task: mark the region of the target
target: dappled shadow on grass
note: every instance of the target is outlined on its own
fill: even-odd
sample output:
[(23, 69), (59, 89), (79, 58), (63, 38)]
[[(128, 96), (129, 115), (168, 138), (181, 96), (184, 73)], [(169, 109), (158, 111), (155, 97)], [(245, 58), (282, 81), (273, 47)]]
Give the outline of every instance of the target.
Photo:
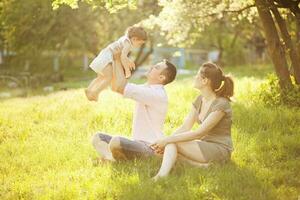
[(300, 110), (282, 107), (273, 108), (258, 104), (251, 104), (247, 106), (238, 103), (233, 105), (234, 111), (234, 132), (233, 137), (236, 151), (235, 158), (238, 162), (249, 167), (263, 180), (269, 184), (274, 188), (279, 199), (286, 199), (287, 194), (290, 199), (296, 199), (300, 192), (300, 174), (297, 172), (300, 165), (300, 137), (299, 133), (300, 127)]
[[(233, 103), (234, 114), (233, 125), (233, 139), (235, 150), (233, 154), (232, 162), (222, 165), (215, 165), (207, 169), (199, 169), (183, 164), (177, 164), (171, 173), (170, 176), (156, 183), (152, 182), (151, 179), (158, 171), (161, 163), (161, 159), (156, 159), (139, 160), (116, 163), (112, 165), (111, 186), (113, 193), (113, 198), (120, 199), (252, 199), (260, 199), (265, 200), (272, 199), (296, 199), (300, 192), (300, 174), (297, 172), (300, 165), (300, 155), (299, 114), (299, 110), (281, 107), (277, 108), (268, 108), (262, 105), (254, 104), (245, 104)], [(104, 196), (99, 192), (99, 198)]]
[[(114, 198), (121, 199), (195, 199), (272, 199), (276, 199), (271, 189), (257, 178), (255, 174), (252, 171), (245, 167), (240, 167), (233, 162), (230, 162), (224, 165), (218, 165), (216, 164), (207, 169), (195, 168), (183, 163), (177, 163), (174, 169), (168, 177), (153, 183), (151, 179), (157, 172), (160, 166), (161, 160), (157, 158), (148, 158), (150, 159), (121, 162), (111, 164), (112, 170), (111, 182), (113, 183), (111, 186), (112, 191), (118, 191), (114, 194), (112, 194)], [(99, 198), (103, 196), (99, 193)], [(98, 170), (102, 170), (100, 166)]]

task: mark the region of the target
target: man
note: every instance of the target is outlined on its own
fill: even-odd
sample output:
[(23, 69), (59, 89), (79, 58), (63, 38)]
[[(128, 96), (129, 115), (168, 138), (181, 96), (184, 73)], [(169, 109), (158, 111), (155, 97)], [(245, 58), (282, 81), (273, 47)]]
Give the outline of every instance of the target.
[(142, 85), (127, 83), (121, 64), (119, 51), (115, 49), (114, 58), (115, 62), (114, 73), (115, 78), (112, 85), (112, 89), (116, 92), (122, 94), (124, 98), (129, 98), (136, 101), (136, 107), (134, 113), (132, 131), (132, 139), (119, 136), (113, 136), (102, 133), (96, 133), (91, 140), (94, 147), (104, 160), (114, 161), (117, 159), (130, 159), (141, 156), (149, 156), (154, 155), (154, 152), (150, 145), (163, 136), (162, 130), (167, 111), (168, 103), (168, 98), (164, 88), (164, 86), (172, 82), (176, 76), (176, 67), (171, 63), (167, 61), (160, 62), (150, 68), (147, 74), (147, 80), (146, 84)]

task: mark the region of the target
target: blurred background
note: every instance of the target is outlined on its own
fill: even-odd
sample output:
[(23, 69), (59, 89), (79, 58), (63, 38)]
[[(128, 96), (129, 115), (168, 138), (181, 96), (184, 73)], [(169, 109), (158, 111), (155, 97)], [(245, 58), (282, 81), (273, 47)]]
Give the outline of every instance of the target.
[(142, 25), (146, 28), (150, 38), (144, 46), (132, 52), (131, 57), (135, 62), (138, 68), (133, 77), (141, 78), (150, 65), (163, 59), (167, 59), (176, 64), (180, 74), (193, 74), (201, 64), (207, 61), (215, 62), (224, 68), (233, 67), (245, 72), (249, 69), (264, 70), (269, 70), (275, 73), (281, 88), (299, 83), (300, 77), (300, 16), (299, 1), (295, 0), (208, 0), (200, 1), (176, 0), (172, 1), (162, 0), (120, 0), (116, 1), (88, 0), (28, 0), (24, 1), (10, 0), (0, 0), (0, 98), (7, 98), (17, 96), (27, 96), (75, 87), (84, 87), (96, 75), (88, 68), (89, 64), (102, 48), (123, 35), (127, 27), (136, 24)]
[[(300, 17), (299, 0), (0, 0), (0, 200), (34, 199), (134, 199), (150, 199), (263, 200), (300, 200), (300, 44)], [(178, 162), (169, 178), (155, 184), (150, 178), (157, 173), (161, 160), (137, 160), (133, 162), (99, 163), (97, 154), (90, 142), (96, 131), (131, 137), (134, 102), (123, 98), (109, 89), (102, 93), (97, 103), (88, 101), (83, 91), (96, 75), (88, 66), (100, 50), (123, 35), (127, 27), (136, 24), (143, 26), (149, 34), (149, 39), (145, 45), (133, 51), (130, 56), (138, 67), (129, 82), (144, 83), (146, 70), (154, 63), (166, 58), (175, 64), (178, 70), (177, 80), (165, 86), (169, 99), (168, 110), (163, 131), (165, 135), (171, 134), (181, 125), (193, 102), (199, 93), (193, 86), (194, 77), (201, 64), (208, 61), (216, 62), (227, 73), (232, 73), (235, 84), (235, 92), (232, 104), (233, 115), (232, 136), (234, 147), (231, 161), (223, 165), (214, 165), (208, 169), (199, 169)]]

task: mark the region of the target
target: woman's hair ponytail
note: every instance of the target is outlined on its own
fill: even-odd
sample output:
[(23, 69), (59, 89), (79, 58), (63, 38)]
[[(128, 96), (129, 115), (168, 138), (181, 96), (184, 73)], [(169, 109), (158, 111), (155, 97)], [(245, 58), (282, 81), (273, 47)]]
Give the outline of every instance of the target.
[(224, 97), (230, 100), (230, 97), (232, 97), (234, 92), (234, 84), (233, 79), (229, 76), (225, 75), (225, 77), (223, 74), (222, 81), (220, 88), (216, 90), (215, 91), (218, 96)]
[(224, 74), (221, 68), (216, 65), (217, 64), (211, 63), (204, 63), (201, 68), (201, 69), (200, 73), (211, 81), (211, 87), (215, 92), (217, 95), (218, 96), (226, 98), (227, 98), (229, 101), (231, 96), (232, 98), (234, 91), (234, 83), (232, 77), (225, 75)]

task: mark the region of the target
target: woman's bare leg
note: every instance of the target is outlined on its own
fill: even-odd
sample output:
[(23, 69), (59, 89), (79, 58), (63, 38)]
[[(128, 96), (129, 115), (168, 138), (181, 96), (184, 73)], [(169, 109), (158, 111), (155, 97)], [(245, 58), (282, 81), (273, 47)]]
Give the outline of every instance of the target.
[(111, 83), (112, 77), (112, 65), (110, 64), (104, 68), (102, 72), (102, 74), (98, 74), (97, 78), (93, 80), (85, 91), (87, 98), (91, 101), (97, 101), (98, 99), (99, 93), (103, 90)]
[(206, 168), (210, 166), (210, 163), (201, 163), (190, 159), (180, 154), (178, 154), (178, 160), (189, 164), (190, 165), (195, 166), (193, 167)]
[(153, 178), (155, 181), (160, 178), (168, 175), (176, 161), (177, 158), (185, 161), (195, 166), (202, 167), (206, 167), (209, 165), (206, 161), (201, 150), (200, 149), (197, 142), (195, 141), (191, 141), (187, 142), (183, 142), (174, 144), (169, 144), (165, 147), (162, 164), (160, 169), (156, 176)]
[(165, 147), (164, 152), (162, 164), (159, 171), (155, 177), (153, 177), (153, 181), (154, 179), (155, 181), (162, 177), (164, 177), (168, 175), (174, 165), (176, 161), (177, 155), (177, 149), (175, 144), (167, 144)]
[(199, 147), (198, 143), (195, 141), (187, 141), (189, 142), (184, 142), (176, 143), (176, 145), (178, 153), (187, 159), (200, 163), (206, 164), (207, 162), (207, 161), (204, 156), (203, 153)]

